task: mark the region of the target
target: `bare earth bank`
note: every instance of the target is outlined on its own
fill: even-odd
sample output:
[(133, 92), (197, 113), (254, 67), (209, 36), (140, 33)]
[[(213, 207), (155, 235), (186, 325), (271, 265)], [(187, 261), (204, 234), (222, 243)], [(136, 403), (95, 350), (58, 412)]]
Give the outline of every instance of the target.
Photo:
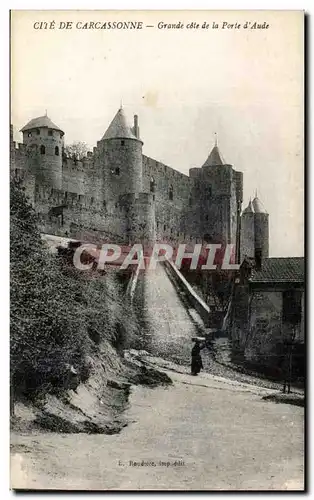
[(278, 404), (261, 398), (271, 394), (270, 390), (221, 378), (205, 373), (193, 378), (187, 374), (165, 370), (174, 382), (172, 386), (152, 388), (132, 385), (129, 408), (125, 412), (125, 418), (131, 423), (118, 434), (111, 435), (97, 434), (61, 434), (32, 431), (24, 434), (13, 431), (11, 435), (11, 484), (13, 488), (48, 489), (104, 490), (108, 489), (139, 490), (177, 489), (184, 490), (303, 490), (303, 408), (287, 404)]

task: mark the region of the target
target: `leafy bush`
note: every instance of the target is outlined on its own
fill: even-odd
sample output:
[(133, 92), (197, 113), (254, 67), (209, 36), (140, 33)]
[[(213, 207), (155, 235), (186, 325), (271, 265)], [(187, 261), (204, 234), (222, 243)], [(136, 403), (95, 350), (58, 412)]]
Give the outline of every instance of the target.
[(46, 383), (58, 386), (66, 376), (70, 365), (79, 366), (82, 361), (86, 337), (82, 320), (82, 310), (76, 299), (77, 288), (74, 282), (65, 278), (61, 270), (57, 259), (47, 251), (41, 239), (37, 226), (37, 217), (32, 207), (28, 202), (24, 192), (19, 183), (13, 179), (11, 184), (10, 197), (10, 234), (11, 246), (10, 250), (11, 268), (10, 273), (11, 303), (10, 312), (11, 322), (10, 355), (12, 380), (15, 387), (30, 391)]
[(70, 367), (74, 367), (78, 374), (78, 381), (88, 379), (87, 356), (92, 353), (97, 354), (97, 345), (103, 342), (112, 344), (118, 352), (130, 345), (139, 328), (131, 305), (124, 300), (125, 284), (129, 276), (121, 276), (114, 270), (104, 274), (94, 271), (86, 272), (78, 271), (72, 264), (73, 250), (60, 251), (57, 257), (49, 252), (41, 238), (37, 225), (37, 216), (18, 181), (12, 179), (11, 188), (11, 209), (10, 213), (11, 265), (10, 279), (11, 293), (11, 339), (10, 343), (11, 357), (11, 380), (16, 394), (22, 393), (28, 396), (40, 389), (45, 391), (68, 386)]

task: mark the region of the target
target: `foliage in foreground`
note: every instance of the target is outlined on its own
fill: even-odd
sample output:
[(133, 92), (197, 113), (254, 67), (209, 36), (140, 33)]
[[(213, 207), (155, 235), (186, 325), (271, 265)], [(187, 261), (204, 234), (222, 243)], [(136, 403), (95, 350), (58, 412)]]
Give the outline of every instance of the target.
[(81, 318), (82, 314), (76, 299), (76, 289), (71, 281), (65, 280), (56, 258), (49, 254), (42, 241), (38, 232), (36, 215), (19, 184), (13, 181), (11, 185), (10, 230), (11, 250), (10, 254), (11, 266), (10, 278), (11, 298), (11, 307), (10, 311), (11, 329), (10, 345), (11, 355), (11, 372), (14, 385), (19, 386), (23, 385), (30, 389), (48, 382), (58, 384), (68, 369), (68, 365), (79, 364), (82, 357), (82, 351), (86, 338), (83, 331)]
[(99, 276), (87, 276), (65, 264), (63, 260), (50, 253), (41, 239), (37, 226), (37, 216), (27, 199), (23, 190), (17, 181), (13, 180), (11, 186), (10, 234), (11, 244), (11, 270), (10, 274), (11, 302), (10, 314), (11, 318), (10, 356), (11, 366), (11, 379), (16, 393), (23, 393), (28, 396), (34, 391), (65, 387), (71, 365), (77, 371), (79, 379), (82, 373), (86, 373), (85, 359), (87, 354), (97, 349), (97, 344), (104, 340), (116, 346), (121, 345), (126, 336), (126, 328), (131, 329), (134, 324), (131, 312), (124, 303), (115, 277), (105, 279)]

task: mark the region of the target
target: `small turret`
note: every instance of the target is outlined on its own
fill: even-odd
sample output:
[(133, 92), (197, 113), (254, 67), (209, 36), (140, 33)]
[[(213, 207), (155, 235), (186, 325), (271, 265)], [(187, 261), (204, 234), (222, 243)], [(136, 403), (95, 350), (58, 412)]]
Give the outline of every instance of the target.
[(243, 214), (253, 214), (254, 212), (252, 203), (251, 198), (250, 198), (248, 206), (243, 210)]
[(255, 213), (260, 213), (267, 214), (267, 212), (259, 198), (257, 197), (257, 193), (252, 203), (254, 210)]
[(264, 207), (262, 203), (257, 196), (257, 192), (252, 203), (254, 210), (254, 216), (255, 238), (255, 259), (259, 261), (258, 264), (262, 267), (263, 259), (269, 257), (269, 215)]
[(48, 186), (57, 189), (62, 189), (62, 153), (64, 133), (58, 126), (54, 124), (47, 115), (31, 119), (21, 130), (23, 137), (23, 143), (26, 147), (28, 162), (28, 167), (35, 175), (36, 183)]
[(241, 223), (240, 246), (240, 263), (246, 257), (254, 258), (255, 248), (254, 250), (255, 245), (254, 241), (255, 241), (254, 215), (254, 209), (252, 204), (252, 200), (250, 199), (247, 207), (243, 211), (241, 217)]
[(243, 211), (241, 218), (241, 242), (240, 246), (241, 262), (245, 256), (256, 259), (258, 265), (262, 266), (263, 259), (269, 257), (269, 215), (256, 193), (252, 202), (250, 198), (248, 206)]
[(128, 123), (124, 111), (121, 107), (116, 114), (102, 138), (100, 142), (102, 149), (104, 169), (104, 191), (103, 195), (105, 199), (111, 196), (118, 196), (130, 193), (140, 193), (142, 190), (142, 149), (143, 143), (139, 136), (139, 129), (137, 115), (134, 121), (134, 126), (132, 129)]

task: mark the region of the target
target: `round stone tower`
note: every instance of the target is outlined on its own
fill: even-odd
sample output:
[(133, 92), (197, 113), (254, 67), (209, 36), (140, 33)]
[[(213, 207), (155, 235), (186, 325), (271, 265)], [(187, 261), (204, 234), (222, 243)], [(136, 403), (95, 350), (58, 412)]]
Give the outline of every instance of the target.
[(25, 144), (28, 161), (28, 168), (34, 173), (37, 185), (42, 185), (56, 189), (62, 189), (62, 153), (64, 132), (58, 126), (53, 123), (47, 115), (30, 120), (21, 130), (23, 134), (23, 144)]
[(261, 259), (269, 257), (269, 215), (265, 209), (262, 203), (259, 199), (256, 195), (252, 203), (254, 211), (254, 228), (255, 238), (254, 236), (255, 244), (255, 254), (257, 251), (261, 258)]
[(245, 256), (246, 257), (255, 258), (262, 262), (263, 258), (269, 258), (269, 216), (262, 203), (256, 195), (252, 202), (250, 199), (248, 206), (244, 210), (241, 216), (240, 256), (241, 263)]
[(112, 197), (116, 198), (123, 194), (138, 193), (142, 192), (142, 149), (143, 143), (139, 137), (139, 132), (137, 116), (134, 117), (134, 124), (133, 129), (128, 125), (124, 110), (120, 108), (108, 128), (100, 142), (101, 154), (103, 158), (104, 170), (104, 198)]
[(241, 217), (241, 223), (240, 246), (240, 261), (242, 262), (245, 257), (254, 258), (255, 252), (255, 248), (254, 244), (255, 240), (254, 217), (254, 213), (251, 198), (248, 205), (243, 211)]

